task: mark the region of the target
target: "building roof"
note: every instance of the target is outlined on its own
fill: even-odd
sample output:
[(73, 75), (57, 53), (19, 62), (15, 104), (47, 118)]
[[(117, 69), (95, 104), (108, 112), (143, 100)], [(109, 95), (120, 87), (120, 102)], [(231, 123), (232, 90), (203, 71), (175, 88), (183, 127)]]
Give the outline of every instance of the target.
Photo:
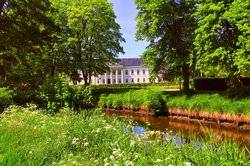
[(126, 66), (140, 66), (144, 63), (143, 59), (139, 58), (121, 58), (119, 62), (119, 64)]

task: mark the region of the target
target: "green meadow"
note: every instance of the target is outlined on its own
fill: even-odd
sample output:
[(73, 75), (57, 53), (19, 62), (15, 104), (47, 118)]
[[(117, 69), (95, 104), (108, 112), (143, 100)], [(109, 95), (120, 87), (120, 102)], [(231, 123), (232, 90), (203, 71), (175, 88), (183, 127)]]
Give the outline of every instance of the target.
[(72, 166), (91, 165), (150, 165), (179, 165), (183, 166), (196, 165), (249, 165), (250, 163), (248, 152), (241, 148), (235, 143), (226, 140), (222, 142), (216, 142), (211, 133), (208, 140), (204, 140), (203, 144), (199, 147), (195, 141), (183, 144), (177, 144), (170, 138), (164, 136), (164, 133), (157, 131), (147, 131), (143, 134), (136, 134), (133, 129), (136, 123), (131, 121), (120, 118), (108, 117), (103, 114), (101, 110), (85, 110), (77, 113), (68, 109), (62, 109), (59, 113), (49, 114), (47, 111), (38, 109), (35, 105), (30, 105), (26, 107), (14, 106), (9, 107), (1, 116), (0, 121), (0, 165), (12, 166), (25, 165), (25, 166), (52, 165), (68, 165)]

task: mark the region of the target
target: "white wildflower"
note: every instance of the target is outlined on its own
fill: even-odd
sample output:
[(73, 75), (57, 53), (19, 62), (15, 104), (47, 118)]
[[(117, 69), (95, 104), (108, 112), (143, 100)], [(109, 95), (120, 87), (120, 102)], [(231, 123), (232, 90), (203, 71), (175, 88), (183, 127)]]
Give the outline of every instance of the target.
[(191, 166), (193, 165), (189, 162), (185, 162), (185, 164), (184, 162), (185, 166)]
[(89, 144), (90, 143), (86, 142), (83, 144), (85, 147), (89, 145)]
[(135, 141), (132, 140), (130, 143), (130, 146), (134, 146), (135, 145)]
[(112, 154), (110, 157), (111, 160), (114, 160), (115, 158)]
[(159, 163), (163, 162), (162, 161), (161, 159), (158, 159), (154, 162)]
[(132, 161), (128, 160), (125, 161), (125, 166), (133, 166), (134, 165)]
[(95, 132), (97, 133), (100, 132), (101, 129), (99, 128), (97, 128)]
[(74, 137), (72, 141), (73, 146), (74, 145), (78, 143), (79, 139), (80, 138), (76, 138)]
[(110, 129), (111, 127), (112, 126), (108, 125), (104, 127), (106, 130)]

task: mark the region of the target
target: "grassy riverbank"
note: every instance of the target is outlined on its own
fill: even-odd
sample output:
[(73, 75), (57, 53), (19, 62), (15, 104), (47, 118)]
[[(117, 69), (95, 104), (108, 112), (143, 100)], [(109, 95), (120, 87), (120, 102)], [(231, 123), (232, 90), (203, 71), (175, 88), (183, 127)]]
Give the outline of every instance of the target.
[(229, 99), (218, 94), (199, 94), (189, 97), (185, 95), (173, 97), (169, 96), (166, 101), (166, 106), (169, 108), (174, 108), (190, 110), (197, 111), (206, 111), (210, 113), (220, 112), (221, 113), (237, 114), (250, 115), (250, 99), (245, 99), (235, 100)]
[(222, 113), (240, 115), (250, 116), (250, 99), (247, 98), (238, 100), (234, 100), (230, 99), (218, 94), (202, 94), (188, 95), (190, 96), (180, 94), (175, 96), (171, 95), (164, 95), (162, 91), (158, 89), (152, 89), (148, 88), (150, 89), (135, 90), (120, 94), (116, 94), (102, 95), (99, 101), (99, 106), (103, 107), (114, 108), (118, 109), (121, 108), (125, 108), (133, 110), (140, 110), (138, 109), (154, 112), (160, 111), (164, 111), (168, 109), (180, 109), (199, 112), (200, 111), (210, 113)]
[(134, 133), (132, 123), (126, 120), (106, 117), (99, 111), (83, 111), (78, 114), (66, 109), (57, 114), (52, 115), (43, 113), (41, 110), (37, 110), (35, 105), (27, 108), (17, 107), (12, 107), (1, 115), (0, 124), (0, 165), (95, 165), (188, 165), (245, 165), (249, 164), (249, 156), (245, 155), (244, 150), (238, 148), (236, 144), (225, 142), (216, 143), (213, 139), (203, 144), (200, 149), (195, 143), (176, 145), (174, 141), (166, 137), (163, 137), (162, 133), (149, 131), (144, 135), (138, 135)]

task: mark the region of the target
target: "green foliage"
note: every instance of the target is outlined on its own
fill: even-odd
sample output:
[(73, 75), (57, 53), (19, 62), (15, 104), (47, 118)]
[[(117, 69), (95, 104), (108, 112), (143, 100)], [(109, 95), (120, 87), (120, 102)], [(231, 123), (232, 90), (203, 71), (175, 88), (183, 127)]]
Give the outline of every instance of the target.
[(6, 88), (0, 88), (0, 114), (4, 109), (5, 108), (9, 106), (9, 105), (13, 104), (13, 91), (10, 90)]
[(144, 53), (143, 52), (142, 58), (144, 59), (147, 66), (152, 69), (151, 72), (152, 77), (156, 76), (160, 70), (167, 70), (174, 71), (175, 77), (181, 76), (184, 81), (183, 86), (185, 90), (189, 90), (189, 83), (190, 71), (192, 71), (191, 63), (194, 58), (195, 60), (195, 55), (193, 51), (194, 31), (196, 27), (196, 21), (193, 15), (196, 7), (195, 1), (189, 1), (185, 0), (179, 1), (165, 0), (151, 1), (139, 0), (135, 0), (136, 5), (138, 10), (137, 19), (137, 29), (136, 38), (139, 40), (145, 40), (151, 42)]
[(81, 110), (82, 108), (91, 107), (93, 103), (92, 88), (88, 86), (70, 86), (68, 83), (67, 77), (63, 74), (59, 74), (58, 76), (48, 77), (40, 87), (41, 97), (47, 104), (48, 109), (53, 111), (57, 111), (63, 107), (68, 107), (72, 108), (76, 110)]
[(69, 103), (68, 103), (70, 96), (69, 85), (68, 85), (66, 76), (62, 74), (57, 75), (59, 76), (48, 77), (46, 78), (40, 88), (41, 93), (41, 97), (47, 104), (47, 108), (53, 110), (57, 110), (65, 106), (69, 106)]
[(249, 165), (249, 155), (235, 143), (227, 141), (216, 143), (215, 139), (212, 139), (212, 134), (209, 141), (203, 140), (200, 147), (194, 142), (178, 145), (171, 139), (163, 135), (170, 134), (157, 131), (147, 131), (142, 136), (134, 133), (134, 128), (129, 121), (119, 118), (112, 118), (105, 116), (98, 111), (84, 111), (78, 114), (65, 109), (54, 115), (44, 114), (42, 110), (36, 110), (34, 106), (26, 108), (14, 106), (8, 109), (5, 113), (1, 115), (0, 124), (0, 165), (109, 165), (202, 165), (206, 166), (215, 165)]
[[(59, 13), (55, 17), (58, 24), (64, 31), (62, 31), (61, 35), (63, 38), (62, 44), (66, 46), (64, 52), (68, 55), (67, 62), (67, 70), (64, 71), (70, 76), (74, 83), (83, 80), (86, 85), (89, 85), (91, 81), (91, 76), (94, 75), (102, 74), (109, 70), (108, 63), (116, 62), (116, 59), (119, 53), (123, 53), (123, 49), (120, 45), (120, 42), (126, 41), (122, 38), (122, 34), (119, 32), (120, 27), (115, 21), (115, 15), (111, 3), (106, 0), (70, 0), (72, 1), (64, 0), (61, 1), (57, 0), (51, 0), (54, 7), (59, 9)], [(81, 71), (82, 76), (79, 75), (79, 71)]]
[(160, 111), (164, 108), (164, 104), (163, 93), (158, 89), (146, 88), (148, 89), (135, 90), (131, 90), (128, 92), (120, 94), (101, 95), (98, 104), (101, 107), (112, 107), (118, 109), (125, 108), (133, 110), (137, 110), (142, 109), (148, 111), (155, 112)]
[(201, 2), (195, 14), (198, 19), (198, 27), (195, 32), (196, 32), (195, 42), (196, 48), (198, 54), (197, 65), (196, 67), (206, 74), (208, 76), (217, 76), (235, 77), (240, 74), (248, 75), (249, 71), (250, 67), (249, 50), (249, 31), (250, 27), (249, 20), (249, 8), (250, 2), (242, 0), (226, 1), (222, 0), (216, 1), (210, 1), (206, 0)]
[(73, 108), (77, 110), (81, 110), (83, 108), (92, 107), (93, 102), (92, 89), (90, 86), (70, 86), (69, 89), (70, 94), (70, 98), (68, 102), (70, 106), (70, 108)]
[(23, 83), (32, 85), (37, 87), (40, 82), (42, 81), (44, 74), (47, 74), (45, 65), (52, 63), (51, 61), (44, 62), (47, 56), (41, 55), (45, 47), (48, 47), (58, 40), (54, 33), (59, 29), (55, 24), (51, 16), (54, 14), (55, 10), (51, 7), (51, 3), (47, 0), (43, 1), (33, 0), (5, 0), (1, 2), (0, 9), (1, 13), (0, 18), (0, 69), (1, 71), (0, 75), (0, 79), (4, 85), (16, 87)]

